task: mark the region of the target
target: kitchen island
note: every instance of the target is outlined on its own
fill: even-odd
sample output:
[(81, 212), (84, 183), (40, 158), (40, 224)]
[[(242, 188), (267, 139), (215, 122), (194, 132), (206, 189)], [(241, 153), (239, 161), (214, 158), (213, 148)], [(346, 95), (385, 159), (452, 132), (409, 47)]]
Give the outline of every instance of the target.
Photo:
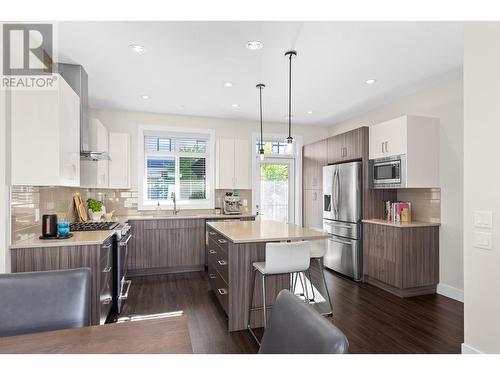
[[(207, 222), (208, 238), (208, 268), (210, 284), (218, 300), (228, 317), (228, 331), (235, 331), (247, 329), (248, 312), (251, 296), (253, 263), (259, 261), (265, 261), (265, 246), (267, 242), (314, 240), (319, 240), (327, 238), (327, 234), (313, 229), (304, 228), (294, 224), (286, 224), (274, 221), (243, 221), (239, 222)], [(276, 275), (266, 278), (266, 300), (270, 310), (279, 291), (290, 288), (290, 277), (286, 275)], [(250, 323), (252, 327), (263, 327), (262, 308), (262, 284), (260, 278), (256, 278), (254, 301), (250, 315)]]

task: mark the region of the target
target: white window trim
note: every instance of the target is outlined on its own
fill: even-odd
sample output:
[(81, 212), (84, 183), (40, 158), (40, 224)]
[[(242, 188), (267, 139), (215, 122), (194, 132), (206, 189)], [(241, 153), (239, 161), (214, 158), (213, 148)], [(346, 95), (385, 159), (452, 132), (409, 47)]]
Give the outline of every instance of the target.
[[(296, 152), (295, 156), (285, 155), (271, 155), (268, 157), (277, 158), (294, 158), (295, 160), (294, 166), (295, 184), (294, 192), (295, 196), (295, 210), (293, 223), (302, 226), (302, 167), (302, 155), (303, 137), (299, 135), (293, 135), (295, 142)], [(260, 141), (260, 133), (254, 132), (252, 136), (252, 196), (255, 196), (255, 191), (258, 187), (258, 170), (259, 156), (256, 151), (255, 144)], [(284, 134), (263, 133), (263, 140), (284, 141)], [(256, 200), (252, 200), (252, 213), (256, 215), (256, 204), (260, 204)]]
[[(144, 198), (146, 189), (145, 168), (145, 154), (144, 135), (148, 132), (155, 132), (201, 134), (208, 136), (206, 163), (206, 190), (207, 198), (203, 200), (177, 201), (177, 209), (214, 209), (215, 181), (215, 131), (212, 129), (190, 128), (186, 128), (152, 125), (140, 125), (138, 129), (137, 177), (138, 179), (138, 210), (158, 210), (157, 204), (144, 204)], [(160, 204), (160, 210), (172, 210), (174, 207), (173, 202)], [(185, 153), (185, 156), (193, 156), (189, 153)]]

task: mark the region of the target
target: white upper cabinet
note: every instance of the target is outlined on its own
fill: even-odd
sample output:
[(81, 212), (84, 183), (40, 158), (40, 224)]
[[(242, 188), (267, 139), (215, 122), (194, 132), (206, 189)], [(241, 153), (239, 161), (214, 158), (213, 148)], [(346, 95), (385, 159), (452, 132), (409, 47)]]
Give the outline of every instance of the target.
[(389, 157), (399, 155), (406, 155), (406, 165), (404, 169), (407, 188), (424, 188), (439, 187), (439, 146), (440, 140), (439, 119), (419, 116), (411, 116), (407, 115), (384, 122), (370, 126), (369, 133), (369, 159), (373, 159)]
[[(89, 188), (107, 188), (109, 185), (109, 160), (103, 160), (95, 161), (89, 160), (81, 160), (81, 186)], [(103, 125), (101, 121), (95, 118), (89, 118), (89, 125), (90, 130), (89, 139), (89, 151), (103, 152), (108, 153), (109, 151), (109, 134), (107, 128)]]
[(371, 126), (369, 132), (369, 158), (374, 159), (398, 155), (407, 154), (407, 116), (404, 116)]
[(53, 89), (43, 90), (12, 90), (11, 96), (11, 185), (56, 186), (79, 186), (80, 182), (80, 100), (78, 96), (62, 77), (58, 74), (57, 85)]
[(109, 155), (111, 160), (109, 162), (109, 188), (125, 189), (129, 189), (131, 185), (130, 182), (130, 135), (126, 133), (115, 133), (111, 132), (109, 135)]
[(219, 138), (217, 142), (216, 153), (216, 189), (251, 189), (250, 174), (250, 148), (248, 140), (229, 138)]

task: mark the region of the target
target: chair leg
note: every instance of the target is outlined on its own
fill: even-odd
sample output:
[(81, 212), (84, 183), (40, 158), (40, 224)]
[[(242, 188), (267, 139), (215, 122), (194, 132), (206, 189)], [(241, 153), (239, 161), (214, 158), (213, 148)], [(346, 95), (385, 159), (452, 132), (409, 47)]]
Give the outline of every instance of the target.
[(267, 325), (267, 320), (266, 301), (266, 295), (265, 282), (266, 276), (264, 275), (262, 275), (262, 285), (263, 309), (263, 317), (264, 321), (263, 325), (265, 329)]
[(322, 277), (326, 293), (327, 300), (330, 307), (330, 312), (328, 313), (322, 314), (325, 315), (333, 315), (333, 308), (329, 292), (325, 277), (324, 272), (320, 258), (317, 258), (317, 259)]

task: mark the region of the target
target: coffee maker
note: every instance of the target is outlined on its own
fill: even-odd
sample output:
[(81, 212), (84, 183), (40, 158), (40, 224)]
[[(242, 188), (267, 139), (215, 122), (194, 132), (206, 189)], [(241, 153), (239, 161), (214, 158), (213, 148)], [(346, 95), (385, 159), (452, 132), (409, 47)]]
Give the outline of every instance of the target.
[(224, 214), (225, 214), (232, 215), (230, 214), (236, 215), (241, 214), (241, 207), (242, 205), (241, 200), (239, 197), (230, 195), (226, 195), (224, 198), (224, 203), (223, 208)]

